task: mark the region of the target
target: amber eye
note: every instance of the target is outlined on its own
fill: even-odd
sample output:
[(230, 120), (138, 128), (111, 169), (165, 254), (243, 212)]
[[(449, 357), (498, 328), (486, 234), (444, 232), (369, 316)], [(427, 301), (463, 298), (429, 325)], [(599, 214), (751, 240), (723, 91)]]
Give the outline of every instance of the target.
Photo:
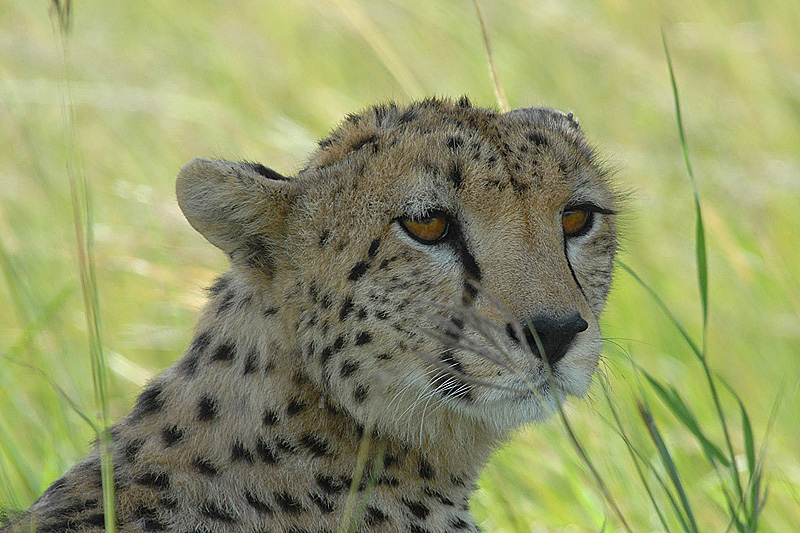
[(447, 235), (449, 227), (449, 222), (446, 216), (438, 214), (418, 219), (404, 218), (398, 220), (405, 230), (415, 239), (424, 244), (433, 244), (440, 241)]
[(593, 215), (593, 211), (577, 208), (573, 209), (565, 210), (562, 215), (562, 225), (565, 237), (574, 237), (585, 233), (591, 226)]

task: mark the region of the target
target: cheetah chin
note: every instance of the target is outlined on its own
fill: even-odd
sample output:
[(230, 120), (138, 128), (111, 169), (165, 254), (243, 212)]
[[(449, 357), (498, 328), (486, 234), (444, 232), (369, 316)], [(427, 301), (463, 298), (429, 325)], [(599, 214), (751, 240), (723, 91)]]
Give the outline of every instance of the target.
[[(429, 99), (407, 105), (383, 104), (347, 117), (316, 149), (299, 172), (287, 177), (259, 163), (193, 159), (178, 172), (177, 200), (190, 225), (230, 259), (230, 269), (216, 280), (189, 347), (176, 363), (147, 384), (130, 413), (109, 431), (116, 498), (113, 507), (119, 531), (232, 532), (477, 532), (467, 503), (490, 453), (518, 426), (547, 417), (566, 397), (586, 394), (603, 348), (598, 323), (611, 282), (619, 199), (574, 115), (538, 106), (503, 113), (474, 106), (465, 99)], [(102, 531), (106, 521), (99, 448), (95, 448), (2, 531)]]

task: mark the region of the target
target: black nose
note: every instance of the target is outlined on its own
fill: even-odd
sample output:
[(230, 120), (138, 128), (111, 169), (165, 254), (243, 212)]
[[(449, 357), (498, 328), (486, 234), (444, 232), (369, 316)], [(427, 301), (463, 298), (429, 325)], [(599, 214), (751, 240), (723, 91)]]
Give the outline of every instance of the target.
[[(521, 329), (528, 343), (535, 355), (542, 357), (536, 341), (537, 336), (544, 352), (544, 358), (552, 367), (566, 354), (575, 336), (588, 328), (588, 324), (578, 313), (565, 318), (540, 316), (526, 322)], [(512, 325), (507, 323), (506, 330), (510, 338), (519, 343), (519, 340)], [(535, 337), (531, 328), (537, 333)]]

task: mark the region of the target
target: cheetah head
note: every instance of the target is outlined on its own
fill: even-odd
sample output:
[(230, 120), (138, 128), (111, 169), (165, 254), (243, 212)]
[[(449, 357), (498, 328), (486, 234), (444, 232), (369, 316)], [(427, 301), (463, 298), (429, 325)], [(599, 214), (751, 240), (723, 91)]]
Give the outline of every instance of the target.
[(465, 98), (458, 101), (428, 100), (405, 107), (382, 105), (348, 117), (318, 148), (297, 176), (285, 177), (259, 164), (194, 159), (181, 170), (177, 182), (178, 202), (192, 226), (231, 257), (232, 273), (264, 297), (280, 303), (280, 313), (247, 326), (279, 333), (283, 346), (323, 395), (361, 422), (409, 437), (418, 432), (436, 433), (462, 426), (502, 431), (548, 416), (565, 396), (586, 394), (602, 348), (598, 319), (608, 293), (616, 247), (615, 216), (618, 200), (574, 117), (549, 108), (522, 108), (504, 114), (472, 107)]

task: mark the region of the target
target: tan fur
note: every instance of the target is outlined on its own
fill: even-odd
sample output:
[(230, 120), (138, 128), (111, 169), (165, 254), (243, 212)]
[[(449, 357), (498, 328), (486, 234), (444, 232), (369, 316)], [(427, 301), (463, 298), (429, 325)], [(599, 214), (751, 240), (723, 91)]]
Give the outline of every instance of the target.
[[(297, 176), (286, 179), (257, 164), (194, 160), (181, 169), (177, 182), (178, 201), (191, 225), (231, 257), (231, 269), (214, 287), (191, 346), (179, 361), (149, 384), (131, 413), (112, 429), (119, 530), (335, 532), (350, 508), (354, 531), (476, 531), (466, 503), (491, 450), (519, 425), (546, 417), (565, 396), (585, 394), (602, 348), (597, 321), (609, 287), (616, 242), (614, 220), (615, 196), (574, 118), (554, 110), (528, 107), (502, 115), (461, 101), (426, 100), (407, 107), (379, 106), (349, 117), (314, 154)], [(10, 531), (86, 531), (103, 529), (98, 451), (94, 451), (45, 493)], [(550, 368), (524, 345), (524, 325), (560, 323), (571, 317), (575, 332), (553, 334), (564, 356)], [(416, 242), (398, 222), (403, 217), (422, 217), (436, 211), (450, 216), (449, 239), (433, 245)], [(598, 208), (588, 233), (565, 241), (561, 223), (562, 210), (577, 205)], [(365, 476), (357, 480), (359, 446), (367, 446)]]

